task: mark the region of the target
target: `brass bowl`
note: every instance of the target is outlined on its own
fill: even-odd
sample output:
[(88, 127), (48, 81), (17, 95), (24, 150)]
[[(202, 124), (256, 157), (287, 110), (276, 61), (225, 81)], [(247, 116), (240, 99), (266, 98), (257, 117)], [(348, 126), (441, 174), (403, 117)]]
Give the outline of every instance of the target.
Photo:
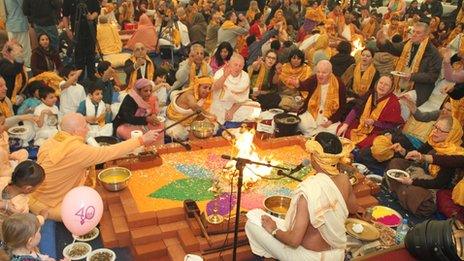
[(132, 175), (130, 170), (126, 168), (118, 167), (112, 167), (102, 170), (98, 175), (98, 179), (105, 189), (112, 192), (119, 191), (127, 187), (127, 182), (131, 177)]
[(215, 126), (214, 125), (214, 124), (208, 121), (193, 121), (190, 126), (190, 130), (193, 132), (194, 136), (198, 138), (203, 139), (211, 137), (214, 133)]
[(272, 215), (280, 218), (284, 219), (287, 212), (290, 206), (291, 198), (286, 196), (276, 195), (278, 196), (271, 196), (267, 197), (264, 201), (264, 207), (266, 211), (267, 212)]

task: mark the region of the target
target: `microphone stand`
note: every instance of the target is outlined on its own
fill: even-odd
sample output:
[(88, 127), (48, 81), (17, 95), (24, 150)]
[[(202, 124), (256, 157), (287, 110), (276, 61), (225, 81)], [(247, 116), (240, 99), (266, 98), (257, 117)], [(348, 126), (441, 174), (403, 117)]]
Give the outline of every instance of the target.
[(303, 181), (299, 178), (293, 176), (289, 174), (285, 173), (281, 170), (278, 170), (277, 175), (286, 177), (294, 180), (300, 182), (301, 182)]
[(290, 169), (282, 167), (271, 165), (271, 164), (252, 161), (248, 159), (236, 157), (232, 157), (227, 155), (222, 155), (222, 158), (226, 159), (235, 160), (236, 162), (236, 168), (240, 172), (238, 173), (237, 192), (237, 199), (236, 212), (234, 230), (233, 254), (233, 261), (236, 261), (236, 253), (238, 245), (238, 233), (240, 218), (240, 212), (241, 196), (243, 181), (243, 170), (247, 164), (253, 164), (258, 165), (265, 166), (282, 170), (290, 170)]

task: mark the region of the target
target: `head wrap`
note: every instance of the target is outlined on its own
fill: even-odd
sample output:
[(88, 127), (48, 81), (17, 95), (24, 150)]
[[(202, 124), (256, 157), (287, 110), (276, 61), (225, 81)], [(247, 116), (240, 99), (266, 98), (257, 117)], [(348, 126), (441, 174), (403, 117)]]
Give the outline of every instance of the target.
[(213, 78), (209, 76), (204, 76), (200, 77), (194, 77), (193, 82), (191, 83), (189, 88), (192, 88), (194, 92), (194, 97), (198, 100), (200, 99), (199, 95), (199, 89), (200, 85), (208, 84), (211, 85), (213, 84)]
[(372, 155), (377, 161), (382, 162), (386, 161), (394, 157), (394, 150), (390, 148), (393, 144), (391, 139), (392, 139), (391, 135), (385, 136), (387, 135), (379, 135), (373, 140), (373, 144), (371, 148)]
[(142, 79), (137, 80), (134, 86), (135, 89), (139, 90), (146, 86), (153, 86), (152, 81), (149, 80), (144, 78), (140, 78)]
[(322, 147), (315, 139), (316, 138), (312, 138), (305, 143), (306, 150), (312, 155), (312, 160), (324, 170), (326, 174), (333, 175), (338, 175), (340, 172), (337, 167), (338, 164), (343, 161), (344, 158), (349, 157), (350, 153), (354, 148), (354, 144), (350, 141), (346, 139), (341, 140), (342, 146), (342, 150), (339, 154), (335, 154), (325, 153)]

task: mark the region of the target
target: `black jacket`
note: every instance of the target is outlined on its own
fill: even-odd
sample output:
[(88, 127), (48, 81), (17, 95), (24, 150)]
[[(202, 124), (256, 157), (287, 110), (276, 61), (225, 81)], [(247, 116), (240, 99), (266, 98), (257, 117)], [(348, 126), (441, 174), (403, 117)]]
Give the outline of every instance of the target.
[(37, 25), (44, 26), (49, 26), (56, 25), (60, 14), (61, 5), (60, 4), (61, 0), (24, 0), (23, 5), (23, 11), (24, 15), (28, 17), (29, 22)]

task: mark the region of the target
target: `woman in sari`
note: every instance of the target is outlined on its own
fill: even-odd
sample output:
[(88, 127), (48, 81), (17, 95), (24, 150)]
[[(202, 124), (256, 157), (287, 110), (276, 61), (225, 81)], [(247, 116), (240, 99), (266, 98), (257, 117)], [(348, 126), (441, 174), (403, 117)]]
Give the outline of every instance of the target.
[[(113, 126), (118, 137), (122, 138), (124, 140), (131, 138), (131, 132), (135, 130), (141, 131), (145, 133), (149, 130), (162, 129), (163, 125), (157, 118), (159, 111), (158, 104), (156, 96), (152, 95), (153, 86), (151, 81), (143, 78), (136, 81), (134, 88), (129, 91), (128, 95), (126, 95), (122, 102), (118, 113), (113, 121)], [(164, 143), (164, 135), (160, 134), (159, 139), (154, 143), (157, 145)]]
[(233, 53), (233, 48), (229, 42), (221, 42), (217, 48), (214, 54), (211, 58), (209, 63), (213, 74), (224, 66), (226, 62), (228, 62)]
[(372, 89), (373, 89), (380, 76), (373, 63), (374, 51), (366, 48), (361, 53), (361, 60), (357, 63), (350, 66), (345, 72), (342, 76), (342, 80), (347, 88), (347, 96), (348, 104), (352, 104), (348, 107), (351, 108), (358, 98), (362, 97)]
[(364, 148), (372, 146), (374, 138), (381, 134), (386, 130), (393, 129), (403, 123), (400, 105), (397, 97), (393, 92), (392, 79), (387, 76), (383, 76), (378, 80), (375, 90), (370, 95), (366, 95), (365, 101), (362, 106), (355, 106), (348, 115), (343, 123), (336, 133), (340, 136), (344, 136), (352, 140), (360, 148)]
[(250, 25), (249, 34), (250, 36), (254, 35), (258, 40), (261, 39), (262, 35), (266, 32), (266, 26), (264, 23), (264, 21), (262, 13), (257, 13), (252, 21), (251, 21)]
[(250, 77), (250, 82), (252, 91), (251, 96), (252, 99), (258, 101), (261, 105), (261, 110), (266, 110), (278, 107), (280, 100), (280, 96), (277, 91), (276, 84), (278, 81), (278, 76), (275, 72), (275, 67), (277, 60), (277, 53), (273, 50), (269, 50), (264, 56), (264, 58), (256, 61), (248, 67), (248, 73)]
[(51, 48), (50, 44), (50, 40), (47, 34), (41, 33), (38, 37), (38, 43), (39, 43), (38, 47), (33, 50), (31, 58), (31, 67), (33, 75), (35, 76), (42, 73), (47, 71), (52, 72), (56, 72), (60, 71), (62, 66), (60, 58), (58, 53)]

